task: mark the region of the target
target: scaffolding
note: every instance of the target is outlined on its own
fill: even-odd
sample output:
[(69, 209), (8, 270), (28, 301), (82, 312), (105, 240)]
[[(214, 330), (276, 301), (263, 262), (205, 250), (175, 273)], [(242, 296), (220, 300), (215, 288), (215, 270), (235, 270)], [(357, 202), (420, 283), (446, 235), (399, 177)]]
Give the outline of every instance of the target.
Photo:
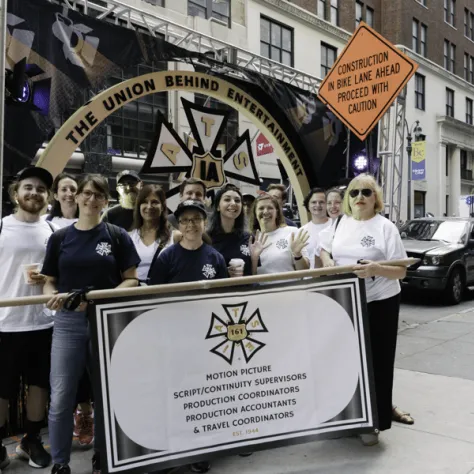
[[(154, 12), (144, 11), (117, 0), (100, 1), (80, 0), (48, 0), (52, 3), (62, 4), (74, 10), (117, 25), (146, 32), (155, 37), (159, 36), (171, 44), (199, 53), (212, 56), (216, 61), (228, 62), (239, 67), (260, 73), (317, 95), (321, 79), (315, 77), (293, 68), (251, 52), (172, 21)], [(403, 175), (403, 154), (406, 87), (380, 121), (378, 136), (378, 155), (381, 159), (379, 174), (378, 178), (383, 190), (386, 213), (392, 221), (399, 223), (401, 215), (402, 179)], [(208, 20), (220, 22), (212, 18)]]

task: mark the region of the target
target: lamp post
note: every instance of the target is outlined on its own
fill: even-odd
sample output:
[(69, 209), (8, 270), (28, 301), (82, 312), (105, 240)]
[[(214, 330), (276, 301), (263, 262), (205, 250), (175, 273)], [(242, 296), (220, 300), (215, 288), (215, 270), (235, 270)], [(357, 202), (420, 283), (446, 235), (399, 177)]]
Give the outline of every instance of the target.
[(407, 200), (407, 220), (411, 220), (412, 186), (412, 162), (411, 158), (412, 152), (412, 135), (413, 133), (416, 141), (418, 141), (422, 134), (422, 129), (420, 125), (418, 119), (410, 128), (406, 119), (405, 120), (405, 124), (407, 131), (407, 145), (406, 149), (408, 157), (408, 184), (407, 189), (408, 193)]

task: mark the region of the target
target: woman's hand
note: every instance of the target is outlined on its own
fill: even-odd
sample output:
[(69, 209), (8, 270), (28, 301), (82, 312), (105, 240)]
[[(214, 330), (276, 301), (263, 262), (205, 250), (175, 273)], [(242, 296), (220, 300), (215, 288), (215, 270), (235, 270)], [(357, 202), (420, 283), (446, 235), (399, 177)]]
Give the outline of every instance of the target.
[(323, 267), (325, 268), (334, 267), (335, 265), (335, 263), (333, 259), (332, 259), (327, 251), (323, 249), (321, 249), (320, 255), (320, 259)]
[(252, 259), (256, 259), (259, 258), (263, 251), (267, 248), (273, 244), (271, 243), (267, 243), (268, 237), (265, 233), (261, 233), (258, 229), (256, 235), (250, 237), (249, 242), (249, 248)]
[(31, 284), (36, 285), (44, 285), (44, 284), (46, 281), (46, 276), (38, 272), (31, 272), (29, 275), (29, 277), (33, 283)]
[(58, 311), (62, 309), (64, 303), (64, 299), (59, 295), (58, 296), (58, 291), (55, 291), (52, 296), (50, 300), (46, 303), (46, 307), (51, 310), (54, 311)]
[(294, 257), (301, 257), (303, 248), (307, 246), (309, 242), (309, 234), (306, 230), (300, 229), (295, 239), (295, 233), (291, 234), (290, 244), (290, 249)]
[(368, 260), (360, 260), (359, 264), (353, 267), (353, 272), (360, 278), (372, 278), (378, 276), (381, 266), (376, 262)]

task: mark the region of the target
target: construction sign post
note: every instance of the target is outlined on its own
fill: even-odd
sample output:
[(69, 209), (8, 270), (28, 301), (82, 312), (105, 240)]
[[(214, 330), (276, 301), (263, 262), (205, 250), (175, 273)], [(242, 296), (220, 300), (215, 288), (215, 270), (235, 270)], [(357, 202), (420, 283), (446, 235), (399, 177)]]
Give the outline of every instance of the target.
[(350, 41), (339, 56), (332, 68), (322, 83), (319, 90), (319, 97), (349, 128), (360, 140), (364, 140), (380, 119), (415, 72), (418, 65), (366, 24), (361, 23)]

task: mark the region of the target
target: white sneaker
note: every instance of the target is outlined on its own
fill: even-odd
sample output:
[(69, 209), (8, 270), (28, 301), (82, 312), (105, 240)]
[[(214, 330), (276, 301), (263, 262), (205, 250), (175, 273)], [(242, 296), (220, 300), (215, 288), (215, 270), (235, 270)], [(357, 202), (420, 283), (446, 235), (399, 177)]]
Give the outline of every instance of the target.
[(359, 437), (361, 441), (364, 446), (373, 446), (378, 444), (379, 442), (379, 436), (378, 432), (373, 432), (371, 433), (363, 434), (359, 435)]

